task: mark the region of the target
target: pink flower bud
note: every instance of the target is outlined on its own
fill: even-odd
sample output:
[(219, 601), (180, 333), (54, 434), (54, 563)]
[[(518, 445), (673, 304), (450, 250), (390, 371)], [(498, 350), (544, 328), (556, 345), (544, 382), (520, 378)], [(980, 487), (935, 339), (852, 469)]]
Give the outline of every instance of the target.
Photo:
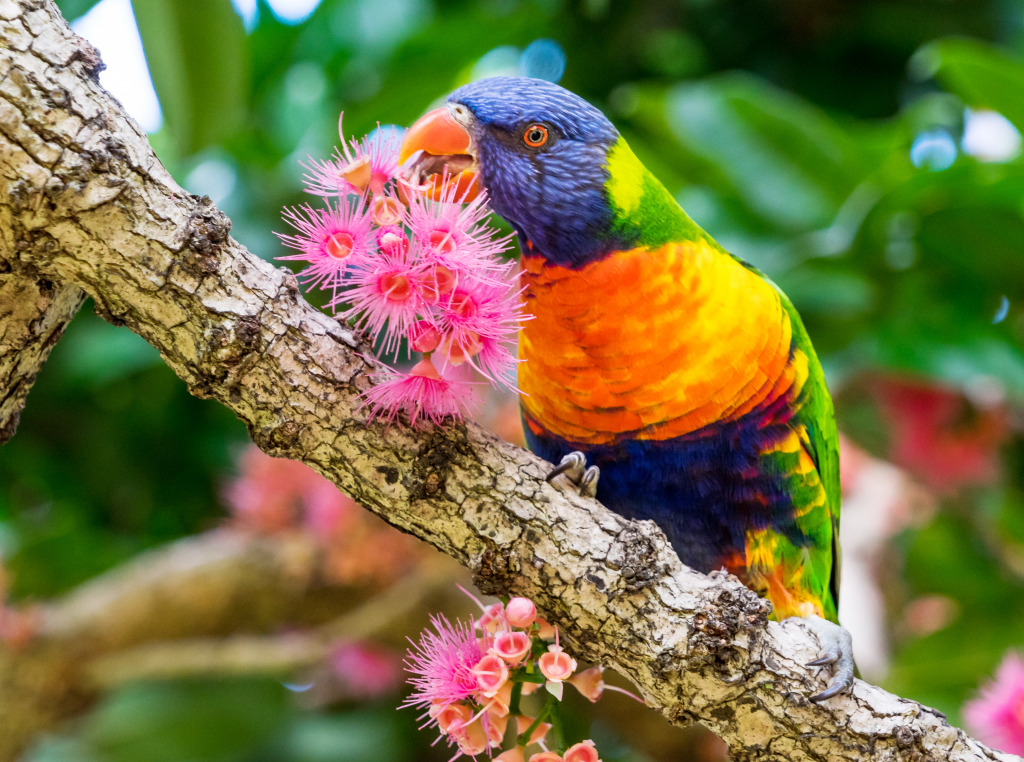
[(401, 227), (389, 226), (387, 227), (379, 228), (376, 233), (378, 247), (382, 253), (394, 260), (404, 261), (408, 248), (408, 238)]
[(361, 191), (366, 189), (370, 182), (372, 174), (372, 170), (369, 157), (362, 156), (354, 160), (339, 169), (339, 177)]
[(533, 694), (541, 688), (541, 684), (532, 682), (524, 682), (521, 693), (523, 696), (527, 696)]
[(493, 648), (496, 653), (511, 666), (519, 664), (531, 650), (532, 642), (529, 636), (524, 632), (501, 632), (496, 635)]
[(471, 669), (476, 678), (478, 686), (483, 695), (489, 698), (495, 696), (508, 679), (508, 668), (504, 660), (492, 650), (480, 660), (476, 666)]
[(593, 741), (588, 739), (569, 747), (564, 754), (564, 762), (601, 762), (597, 752)]
[(536, 617), (536, 608), (534, 603), (530, 599), (523, 597), (512, 597), (505, 608), (505, 614), (507, 622), (514, 627), (527, 628), (532, 625)]
[[(546, 734), (551, 727), (551, 724), (541, 722), (523, 745), (529, 745), (541, 742), (545, 738)], [(519, 715), (516, 717), (517, 727), (517, 735), (522, 735), (533, 723), (535, 718), (525, 715)]]
[(488, 712), (482, 716), (482, 723), (485, 729), (489, 744), (492, 748), (496, 748), (500, 746), (504, 737), (508, 720), (508, 715), (498, 716), (492, 714)]
[(555, 638), (556, 634), (556, 631), (553, 625), (552, 625), (542, 618), (538, 617), (535, 622), (538, 624), (539, 630), (536, 635), (543, 640), (549, 640)]
[(501, 603), (495, 603), (485, 607), (481, 617), (477, 620), (475, 624), (477, 628), (491, 633), (495, 632), (504, 621), (504, 609)]
[(371, 205), (371, 212), (373, 220), (378, 226), (396, 226), (401, 223), (404, 209), (400, 201), (394, 198), (385, 196), (376, 196)]
[(488, 738), (481, 721), (478, 719), (468, 724), (462, 720), (455, 720), (449, 727), (448, 734), (456, 743), (461, 752), (468, 756), (474, 756), (483, 753), (488, 747)]
[(513, 683), (508, 680), (487, 703), (485, 708), (489, 715), (493, 717), (507, 717), (511, 700), (511, 695), (513, 687)]
[(419, 320), (411, 325), (407, 332), (407, 336), (410, 346), (413, 351), (424, 353), (431, 352), (437, 349), (442, 337), (441, 333), (433, 324), (426, 320)]
[(602, 696), (605, 686), (603, 679), (603, 673), (604, 669), (602, 665), (597, 665), (574, 675), (567, 681), (574, 686), (582, 695), (592, 702), (598, 701)]
[(558, 682), (568, 679), (576, 669), (577, 661), (571, 657), (557, 644), (549, 645), (549, 650), (539, 658), (538, 665), (541, 672), (549, 681)]
[(564, 762), (563, 758), (555, 752), (547, 751), (545, 752), (541, 752), (531, 755), (528, 762)]

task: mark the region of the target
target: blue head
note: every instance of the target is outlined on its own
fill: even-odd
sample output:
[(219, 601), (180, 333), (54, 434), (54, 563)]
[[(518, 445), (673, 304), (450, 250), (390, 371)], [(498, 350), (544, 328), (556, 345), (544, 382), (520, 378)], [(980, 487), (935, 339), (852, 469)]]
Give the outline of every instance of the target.
[(622, 243), (612, 232), (613, 215), (606, 188), (608, 177), (608, 152), (620, 137), (616, 129), (599, 110), (566, 89), (543, 80), (520, 77), (495, 77), (474, 82), (455, 91), (447, 98), (450, 114), (470, 134), (475, 161), (492, 207), (518, 230), (520, 236), (551, 261), (566, 266), (577, 266)]

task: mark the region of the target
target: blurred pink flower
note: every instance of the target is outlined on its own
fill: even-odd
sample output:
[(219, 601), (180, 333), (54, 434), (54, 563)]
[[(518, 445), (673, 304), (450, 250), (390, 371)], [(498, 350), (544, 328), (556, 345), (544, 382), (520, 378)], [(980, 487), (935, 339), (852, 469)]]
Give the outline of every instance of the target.
[(1010, 433), (1008, 408), (1000, 401), (979, 404), (970, 400), (958, 390), (932, 383), (891, 376), (876, 379), (873, 389), (890, 427), (892, 460), (937, 491), (948, 494), (964, 486), (990, 483), (999, 476), (999, 449)]
[(336, 645), (333, 649), (330, 658), (331, 667), (344, 688), (345, 697), (352, 699), (372, 699), (397, 692), (402, 680), (401, 657), (393, 650), (367, 642), (355, 641)]
[(568, 679), (577, 668), (577, 661), (567, 654), (558, 642), (558, 633), (556, 628), (555, 634), (556, 642), (548, 646), (548, 651), (540, 656), (538, 660), (538, 666), (541, 672), (548, 681), (557, 683)]
[(418, 542), (389, 526), (337, 489), (335, 485), (301, 462), (267, 455), (251, 444), (239, 456), (239, 475), (223, 488), (222, 497), (232, 515), (232, 524), (243, 530), (263, 534), (297, 531), (309, 532), (325, 551), (323, 564), (325, 577), (335, 583), (385, 585), (404, 572), (420, 558)]
[(994, 679), (982, 686), (979, 695), (965, 704), (963, 712), (966, 723), (974, 735), (985, 744), (1009, 753), (1024, 756), (1024, 654), (1009, 652), (997, 669)]

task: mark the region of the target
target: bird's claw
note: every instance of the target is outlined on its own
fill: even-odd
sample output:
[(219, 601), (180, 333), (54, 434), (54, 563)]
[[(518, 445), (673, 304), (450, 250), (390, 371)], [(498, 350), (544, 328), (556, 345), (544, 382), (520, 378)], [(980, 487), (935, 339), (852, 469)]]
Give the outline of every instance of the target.
[(855, 670), (852, 652), (852, 639), (848, 631), (836, 624), (816, 616), (807, 616), (804, 620), (817, 637), (823, 649), (822, 655), (806, 664), (809, 668), (836, 664), (834, 677), (825, 690), (809, 698), (813, 702), (820, 702), (846, 691), (853, 685)]
[(597, 466), (586, 467), (586, 457), (581, 451), (573, 451), (563, 457), (560, 462), (546, 477), (546, 481), (550, 482), (557, 476), (563, 474), (572, 482), (579, 487), (580, 494), (587, 497), (595, 497), (600, 470)]

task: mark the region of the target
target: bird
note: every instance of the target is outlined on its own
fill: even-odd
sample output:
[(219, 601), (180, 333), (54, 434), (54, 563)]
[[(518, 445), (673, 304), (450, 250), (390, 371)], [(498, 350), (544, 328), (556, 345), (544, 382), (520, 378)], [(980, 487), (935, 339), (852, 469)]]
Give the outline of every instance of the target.
[(624, 517), (657, 522), (683, 563), (706, 574), (724, 568), (773, 604), (772, 618), (801, 617), (818, 638), (822, 654), (807, 666), (832, 666), (832, 680), (810, 700), (823, 701), (852, 688), (855, 672), (850, 634), (838, 624), (840, 491), (838, 437), (833, 405), (819, 361), (799, 314), (782, 290), (755, 267), (725, 249), (689, 217), (666, 187), (642, 164), (612, 122), (596, 107), (558, 84), (527, 77), (490, 77), (462, 86), (407, 130), (400, 154), (407, 177), (419, 184), (455, 183), (473, 193), (482, 186), (492, 207), (518, 234), (524, 305), (531, 317), (520, 328), (518, 379), (522, 420), (528, 448), (555, 465), (548, 479), (564, 474), (581, 489)]

